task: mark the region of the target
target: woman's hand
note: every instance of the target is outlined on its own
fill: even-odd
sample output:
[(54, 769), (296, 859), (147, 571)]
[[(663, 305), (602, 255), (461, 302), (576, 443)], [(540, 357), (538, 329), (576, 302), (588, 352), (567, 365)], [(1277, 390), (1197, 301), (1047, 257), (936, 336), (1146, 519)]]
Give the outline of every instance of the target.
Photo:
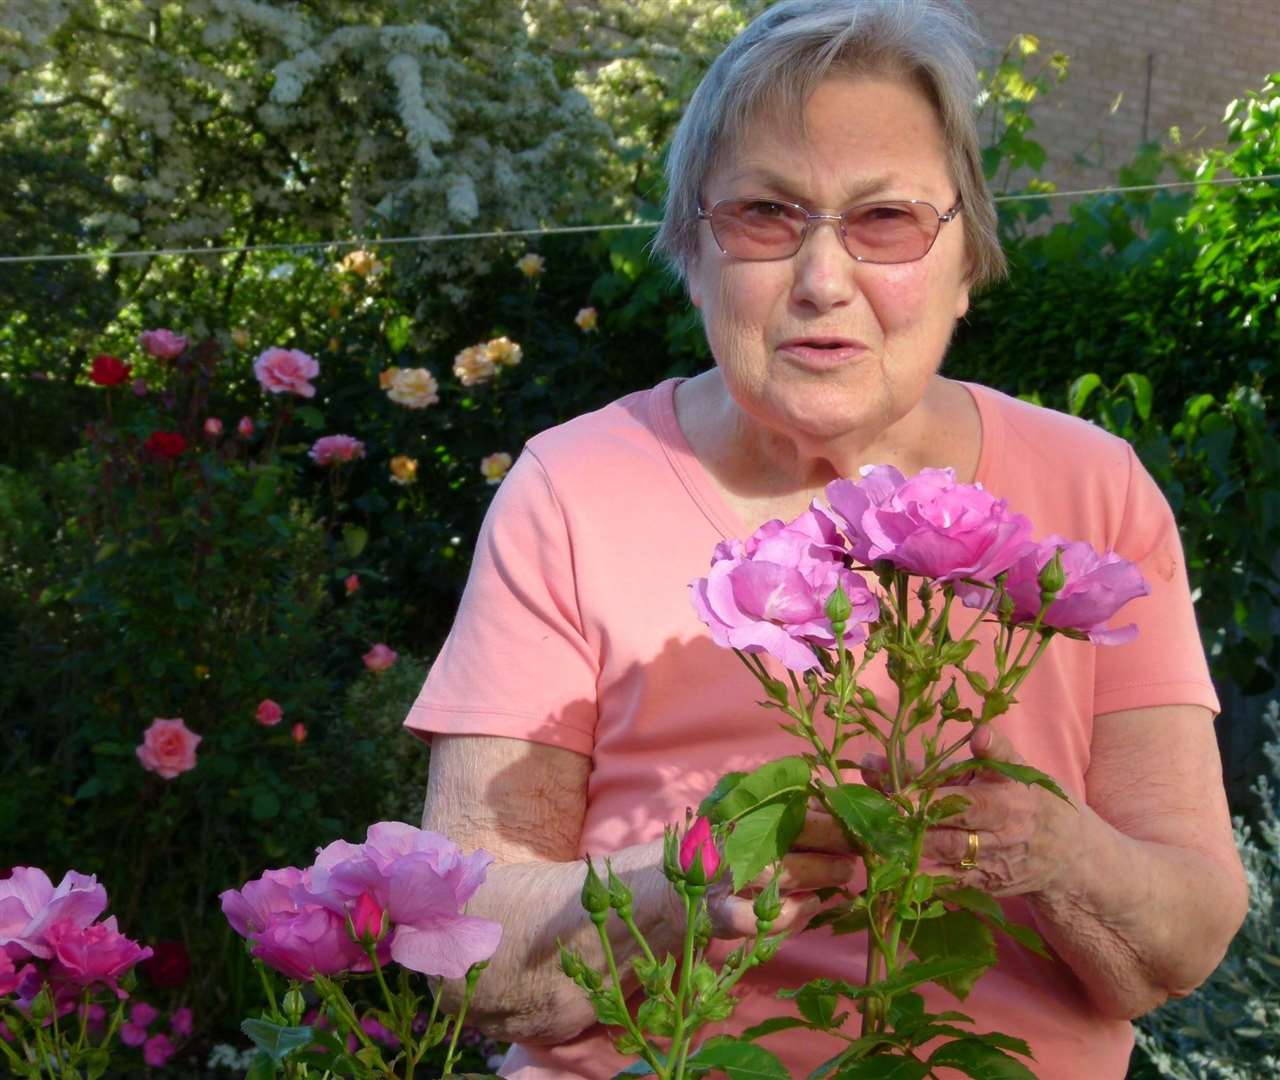
[[(994, 771), (978, 770), (967, 785), (939, 788), (936, 796), (961, 795), (969, 804), (961, 813), (945, 819), (926, 834), (923, 856), (954, 868), (960, 884), (980, 888), (998, 897), (1047, 892), (1062, 874), (1070, 875), (1072, 861), (1079, 856), (1079, 810), (1040, 787), (1026, 785)], [(974, 758), (1025, 764), (1006, 736), (986, 725), (977, 729), (970, 742)], [(977, 836), (976, 869), (958, 868), (969, 852), (971, 832)]]
[[(771, 932), (802, 929), (823, 906), (823, 902), (816, 894), (817, 890), (848, 885), (858, 867), (840, 826), (823, 810), (813, 805), (807, 813), (805, 826), (793, 845), (793, 849), (781, 862), (779, 886), (782, 903), (781, 913), (771, 926)], [(706, 894), (714, 937), (732, 939), (753, 936), (756, 932), (756, 920), (753, 909), (754, 897), (769, 884), (773, 871), (767, 869), (737, 893), (733, 892), (731, 877), (727, 872)]]

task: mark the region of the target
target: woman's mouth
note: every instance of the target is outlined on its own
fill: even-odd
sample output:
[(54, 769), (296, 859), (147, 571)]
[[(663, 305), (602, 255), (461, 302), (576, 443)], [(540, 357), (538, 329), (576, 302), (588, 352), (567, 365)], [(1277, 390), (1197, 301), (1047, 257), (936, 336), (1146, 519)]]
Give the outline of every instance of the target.
[(805, 367), (826, 368), (842, 365), (856, 359), (866, 352), (866, 346), (858, 340), (840, 337), (816, 336), (784, 340), (777, 349)]

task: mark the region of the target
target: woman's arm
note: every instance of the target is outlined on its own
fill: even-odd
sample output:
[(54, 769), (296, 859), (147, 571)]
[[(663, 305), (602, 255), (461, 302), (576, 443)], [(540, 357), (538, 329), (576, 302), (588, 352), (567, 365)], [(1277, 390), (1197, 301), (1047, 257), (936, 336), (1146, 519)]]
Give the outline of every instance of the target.
[[(578, 855), (591, 759), (569, 750), (500, 737), (436, 735), (433, 739), (423, 828), (441, 833), (466, 850), (481, 848), (496, 857), (485, 880), (468, 905), (468, 913), (499, 921), (503, 927), (502, 940), (476, 990), (468, 1015), (469, 1022), (504, 1041), (555, 1043), (572, 1038), (596, 1020), (585, 994), (559, 970), (558, 941), (582, 955), (598, 971), (606, 968), (598, 936), (578, 901), (586, 871)], [(635, 920), (657, 954), (678, 953), (685, 921), (683, 910), (663, 872), (661, 839), (609, 854), (613, 869), (633, 889)], [(803, 924), (818, 908), (808, 891), (847, 881), (851, 867), (844, 857), (810, 854), (787, 856), (783, 891), (799, 890), (802, 895), (786, 897), (775, 930)], [(716, 897), (711, 915), (719, 937), (742, 936), (754, 930), (751, 902), (722, 893)], [(639, 951), (619, 920), (611, 918), (607, 925), (620, 972)], [(446, 1004), (457, 1005), (460, 983), (445, 986)]]
[[(979, 835), (978, 867), (961, 878), (998, 896), (1025, 895), (1035, 911), (1042, 935), (1075, 973), (1101, 1012), (1113, 1018), (1133, 1018), (1199, 985), (1219, 963), (1248, 909), (1248, 889), (1233, 838), (1210, 713), (1200, 706), (1164, 706), (1113, 713), (1095, 718), (1084, 805), (1073, 809), (1042, 790), (1005, 780), (977, 782), (958, 790), (971, 805), (932, 836), (927, 854), (954, 865), (964, 856), (969, 829)], [(990, 741), (976, 738), (975, 756), (1020, 761), (1005, 737), (993, 732)]]

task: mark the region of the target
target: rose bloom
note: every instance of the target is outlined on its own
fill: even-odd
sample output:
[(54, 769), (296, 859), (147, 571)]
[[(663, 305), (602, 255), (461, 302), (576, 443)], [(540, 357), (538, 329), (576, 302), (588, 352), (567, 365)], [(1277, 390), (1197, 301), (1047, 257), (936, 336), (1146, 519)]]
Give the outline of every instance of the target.
[(409, 408), (423, 408), (439, 402), (438, 384), (434, 376), (425, 368), (399, 369), (392, 379), (387, 394), (391, 401)]
[(531, 280), (536, 278), (544, 272), (545, 266), (545, 259), (540, 255), (533, 253), (527, 253), (516, 261), (515, 266), (522, 274)]
[(101, 354), (93, 358), (90, 374), (90, 378), (94, 383), (106, 387), (118, 385), (129, 379), (131, 374), (131, 366), (109, 354)]
[(377, 273), (382, 269), (382, 265), (371, 252), (358, 249), (350, 252), (336, 265), (341, 272), (353, 273), (361, 277), (369, 276)]
[(489, 485), (494, 485), (500, 483), (512, 466), (513, 460), (511, 455), (506, 452), (496, 452), (483, 458), (480, 463), (480, 470)]
[(588, 306), (580, 309), (575, 317), (574, 321), (581, 330), (588, 333), (596, 330), (598, 322), (598, 314), (596, 308)]
[(143, 1049), (143, 1055), (146, 1065), (153, 1068), (163, 1068), (175, 1052), (175, 1047), (168, 1037), (163, 1034), (156, 1034), (147, 1039)]
[(167, 329), (157, 329), (142, 332), (138, 340), (143, 348), (150, 356), (163, 360), (171, 360), (179, 356), (188, 347), (188, 339)]
[(196, 749), (203, 737), (190, 731), (181, 718), (169, 719), (156, 718), (145, 733), (143, 743), (136, 748), (136, 753), (144, 768), (168, 780), (193, 769), (196, 765)]
[(145, 441), (143, 445), (145, 450), (154, 457), (161, 460), (173, 460), (182, 454), (187, 448), (187, 439), (179, 433), (175, 432), (155, 431)]
[(184, 1006), (174, 1011), (170, 1019), (170, 1030), (176, 1036), (184, 1038), (190, 1036), (193, 1029), (193, 1012), (190, 1007)]
[(206, 435), (211, 438), (216, 438), (222, 434), (223, 430), (223, 425), (221, 420), (215, 417), (210, 417), (205, 420), (203, 430)]
[(78, 927), (70, 922), (57, 922), (46, 931), (46, 939), (55, 952), (49, 967), (49, 976), (52, 981), (63, 986), (81, 989), (97, 983), (104, 984), (122, 999), (128, 995), (117, 986), (117, 981), (139, 962), (152, 955), (152, 949), (143, 947), (118, 932), (115, 916), (86, 927)]
[(292, 740), (299, 745), (306, 740), (308, 733), (305, 723), (297, 722), (292, 726), (290, 733)]
[(255, 429), (253, 421), (249, 416), (243, 416), (237, 424), (237, 433), (244, 438), (250, 438), (253, 434)]
[(403, 486), (415, 482), (418, 465), (417, 460), (404, 455), (397, 455), (391, 458), (389, 465), (393, 482)]
[(255, 375), (264, 390), (273, 393), (291, 393), (309, 399), (315, 395), (315, 389), (309, 381), (319, 374), (319, 364), (309, 355), (299, 350), (291, 350), (275, 347), (262, 352), (254, 363)]
[(339, 434), (318, 438), (308, 454), (316, 464), (324, 466), (349, 462), (364, 456), (365, 448), (361, 441), (349, 435)]
[(255, 715), (257, 722), (264, 726), (274, 726), (281, 722), (283, 715), (283, 710), (280, 705), (271, 699), (263, 699), (256, 708)]
[(464, 386), (472, 386), (485, 382), (494, 376), (496, 366), (486, 343), (465, 348), (456, 355), (453, 364), (453, 371), (455, 375)]
[(379, 373), (379, 388), (385, 391), (388, 390), (394, 386), (395, 380), (401, 369), (393, 365)]
[(360, 587), (360, 580), (357, 574), (351, 573), (344, 581), (344, 587), (347, 595), (351, 595), (358, 591)]
[(53, 947), (46, 939), (46, 931), (56, 923), (84, 927), (93, 922), (107, 906), (106, 890), (93, 875), (84, 875), (69, 869), (56, 888), (42, 869), (17, 865), (0, 884), (0, 952), (17, 961), (29, 955), (46, 959), (53, 955)]
[(522, 348), (504, 335), (489, 341), (485, 347), (490, 360), (497, 365), (507, 367), (517, 366), (522, 360)]
[(681, 870), (688, 874), (694, 883), (710, 882), (716, 874), (720, 864), (720, 854), (713, 837), (709, 821), (704, 817), (699, 817), (688, 830), (679, 847), (678, 859)]
[(362, 657), (362, 661), (368, 670), (377, 673), (384, 671), (393, 665), (398, 658), (398, 653), (383, 643), (377, 643)]

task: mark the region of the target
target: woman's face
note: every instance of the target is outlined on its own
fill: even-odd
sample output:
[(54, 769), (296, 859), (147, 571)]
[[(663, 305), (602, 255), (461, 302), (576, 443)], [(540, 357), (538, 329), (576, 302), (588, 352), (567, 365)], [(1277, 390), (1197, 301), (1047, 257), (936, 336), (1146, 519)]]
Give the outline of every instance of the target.
[[(962, 225), (958, 219), (942, 227), (930, 252), (918, 261), (889, 265), (857, 262), (844, 250), (835, 222), (813, 223), (800, 251), (790, 259), (766, 262), (741, 261), (720, 253), (707, 222), (700, 225), (699, 248), (689, 272), (690, 297), (701, 312), (712, 351), (730, 394), (743, 412), (772, 431), (807, 442), (830, 440), (852, 433), (873, 437), (909, 413), (921, 400), (945, 353), (955, 322), (968, 308), (967, 266)], [(932, 105), (910, 81), (893, 77), (834, 77), (821, 84), (805, 107), (806, 130), (762, 120), (727, 166), (712, 174), (700, 194), (704, 208), (726, 198), (764, 196), (804, 205), (812, 212), (837, 212), (867, 201), (920, 199), (944, 213), (956, 203), (959, 193), (949, 174), (942, 131)]]

